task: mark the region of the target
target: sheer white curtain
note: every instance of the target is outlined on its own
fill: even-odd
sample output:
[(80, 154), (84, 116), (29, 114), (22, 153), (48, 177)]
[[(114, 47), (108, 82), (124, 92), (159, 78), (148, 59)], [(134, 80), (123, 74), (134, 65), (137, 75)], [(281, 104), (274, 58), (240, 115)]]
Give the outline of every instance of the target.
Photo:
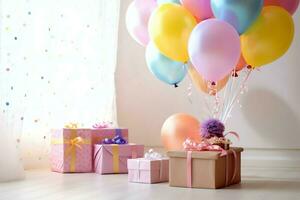
[[(8, 143), (20, 150), (22, 160), (26, 167), (36, 167), (46, 162), (49, 148), (49, 129), (58, 128), (69, 122), (77, 122), (87, 127), (99, 121), (112, 121), (116, 123), (114, 74), (116, 62), (119, 10), (120, 0), (1, 0), (1, 36), (0, 45), (1, 49), (0, 58), (0, 96), (1, 120), (10, 126), (0, 126), (0, 138), (15, 138), (7, 141), (1, 139), (0, 143)], [(7, 151), (0, 151), (0, 164), (3, 165), (2, 160), (7, 158)], [(0, 174), (4, 173), (1, 166)], [(16, 154), (9, 157), (16, 158)]]

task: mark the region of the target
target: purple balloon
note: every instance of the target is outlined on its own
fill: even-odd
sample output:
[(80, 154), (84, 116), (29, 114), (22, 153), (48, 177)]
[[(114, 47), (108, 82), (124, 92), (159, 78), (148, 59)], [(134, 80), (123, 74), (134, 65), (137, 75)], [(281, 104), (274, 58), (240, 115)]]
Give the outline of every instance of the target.
[(126, 13), (126, 23), (127, 29), (131, 36), (140, 44), (146, 47), (150, 40), (150, 38), (148, 32), (148, 23), (150, 16), (157, 5), (156, 0), (134, 0), (129, 6)]
[(182, 5), (188, 10), (199, 20), (204, 20), (213, 17), (213, 15), (211, 7), (211, 1), (209, 0), (181, 0)]
[(190, 36), (188, 47), (189, 55), (192, 63), (196, 69), (206, 80), (216, 82), (222, 79), (232, 71), (238, 62), (241, 52), (239, 35), (233, 26), (224, 21), (216, 19), (208, 19), (198, 24), (193, 30)]

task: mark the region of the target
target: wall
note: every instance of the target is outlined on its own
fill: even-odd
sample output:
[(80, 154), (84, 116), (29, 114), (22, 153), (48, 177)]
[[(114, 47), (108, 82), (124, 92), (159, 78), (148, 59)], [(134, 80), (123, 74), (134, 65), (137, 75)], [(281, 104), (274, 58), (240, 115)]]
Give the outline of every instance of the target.
[[(292, 45), (288, 52), (281, 58), (274, 63), (264, 67), (259, 71), (254, 72), (249, 83), (249, 91), (242, 97), (241, 102), (243, 106), (241, 109), (236, 107), (228, 124), (231, 130), (237, 131), (241, 137), (241, 141), (237, 144), (248, 148), (248, 156), (263, 160), (273, 156), (275, 160), (279, 157), (279, 160), (288, 159), (291, 161), (296, 158), (298, 159), (295, 165), (299, 165), (300, 161), (298, 157), (300, 148), (300, 103), (299, 78), (300, 70), (298, 58), (300, 49), (300, 10), (294, 15), (295, 25), (295, 37)], [(119, 124), (130, 128), (130, 139), (135, 142), (145, 144), (149, 146), (161, 146), (160, 137), (160, 129), (165, 119), (174, 113), (183, 112), (191, 114), (202, 119), (205, 115), (203, 101), (203, 96), (195, 90), (193, 90), (192, 103), (189, 102), (187, 96), (187, 88), (190, 82), (188, 76), (179, 88), (174, 88), (159, 81), (148, 71), (144, 57), (144, 52), (145, 48), (137, 44), (128, 34), (125, 25), (125, 18), (126, 8), (132, 0), (122, 0), (119, 33), (118, 63), (116, 75), (117, 87), (117, 98), (118, 116)]]

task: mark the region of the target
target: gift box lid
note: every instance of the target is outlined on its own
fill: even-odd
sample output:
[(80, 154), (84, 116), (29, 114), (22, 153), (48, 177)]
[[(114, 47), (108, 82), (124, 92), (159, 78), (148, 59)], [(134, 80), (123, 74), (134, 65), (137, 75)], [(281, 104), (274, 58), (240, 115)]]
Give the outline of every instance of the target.
[[(209, 160), (216, 160), (221, 157), (220, 156), (221, 152), (219, 151), (192, 151), (191, 157), (194, 158), (204, 159)], [(174, 157), (183, 158), (187, 157), (187, 151), (168, 151), (167, 154), (170, 157)], [(237, 152), (242, 152), (243, 150), (243, 148), (239, 147), (233, 147), (229, 149), (231, 149)], [(232, 151), (228, 150), (227, 151), (227, 155), (232, 154)]]
[(137, 170), (160, 170), (162, 166), (164, 168), (168, 168), (168, 166), (169, 158), (164, 158), (155, 160), (151, 160), (143, 158), (139, 158), (135, 159), (128, 159), (127, 164), (128, 169)]

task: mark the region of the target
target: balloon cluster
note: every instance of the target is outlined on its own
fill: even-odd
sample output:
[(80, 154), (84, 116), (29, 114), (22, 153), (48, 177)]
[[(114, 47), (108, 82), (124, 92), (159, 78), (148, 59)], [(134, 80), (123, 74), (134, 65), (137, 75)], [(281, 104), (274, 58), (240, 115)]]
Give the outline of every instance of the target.
[(199, 86), (204, 91), (207, 89), (204, 83), (218, 83), (218, 90), (222, 88), (227, 82), (226, 78), (236, 71), (241, 70), (244, 66), (260, 67), (274, 61), (283, 55), (288, 49), (293, 39), (294, 33), (294, 24), (291, 16), (296, 10), (300, 0), (290, 0), (286, 1), (274, 0), (174, 0), (134, 0), (130, 5), (127, 11), (126, 18), (126, 22), (128, 30), (131, 35), (137, 42), (146, 47), (146, 62), (151, 72), (160, 80), (171, 85), (177, 85), (185, 76), (188, 70), (195, 84)]

